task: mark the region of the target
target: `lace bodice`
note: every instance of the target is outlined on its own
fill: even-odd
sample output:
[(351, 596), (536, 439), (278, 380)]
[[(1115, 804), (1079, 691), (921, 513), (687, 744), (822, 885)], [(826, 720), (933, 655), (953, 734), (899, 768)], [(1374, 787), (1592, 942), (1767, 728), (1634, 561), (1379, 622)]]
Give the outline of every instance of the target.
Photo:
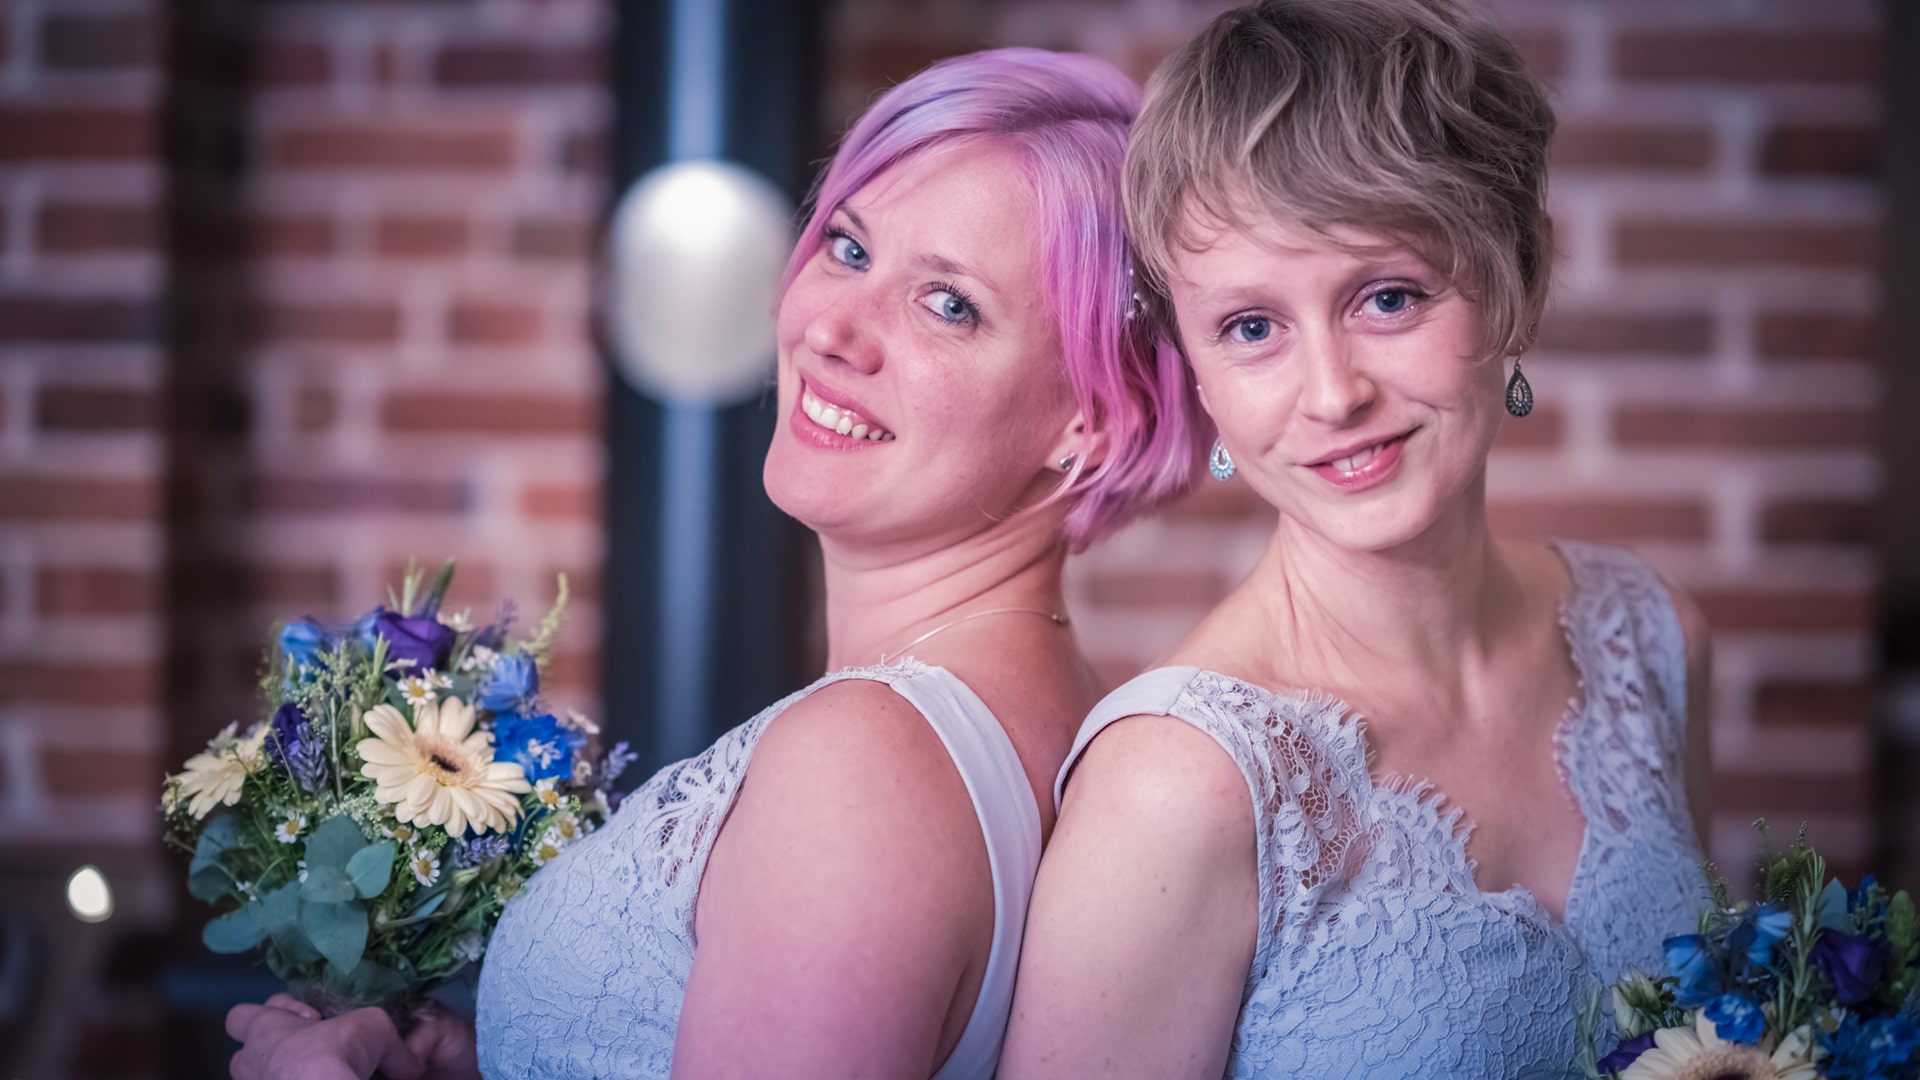
[(1663, 936), (1692, 930), (1707, 896), (1684, 791), (1685, 675), (1682, 633), (1669, 596), (1653, 572), (1626, 552), (1568, 544), (1561, 547), (1575, 582), (1561, 618), (1583, 689), (1557, 733), (1558, 765), (1587, 823), (1562, 922), (1554, 919), (1523, 887), (1484, 893), (1475, 884), (1460, 813), (1426, 784), (1375, 784), (1369, 775), (1360, 718), (1322, 694), (1281, 694), (1194, 667), (1156, 669), (1134, 680), (1102, 702), (1080, 734), (1068, 767), (1100, 728), (1124, 716), (1156, 713), (1178, 717), (1212, 736), (1240, 766), (1256, 809), (1260, 923), (1227, 1072), (1230, 1077), (1560, 1077), (1574, 1071), (1576, 1015), (1595, 989), (1632, 967), (1655, 969)]
[(837, 671), (775, 704), (726, 734), (702, 754), (662, 769), (624, 801), (611, 820), (535, 874), (522, 894), (509, 903), (493, 935), (481, 971), (476, 1015), (481, 1070), (491, 1080), (668, 1077), (680, 1010), (693, 959), (695, 902), (708, 857), (765, 728), (792, 704), (831, 683), (854, 678), (885, 682), (922, 713), (952, 756), (981, 821), (995, 894), (994, 937), (985, 977), (968, 1025), (935, 1080), (987, 1080), (996, 1067), (1005, 1028), (1027, 903), (1040, 852), (1040, 821), (1028, 779), (1010, 741), (984, 703), (951, 673), (909, 658), (889, 665)]

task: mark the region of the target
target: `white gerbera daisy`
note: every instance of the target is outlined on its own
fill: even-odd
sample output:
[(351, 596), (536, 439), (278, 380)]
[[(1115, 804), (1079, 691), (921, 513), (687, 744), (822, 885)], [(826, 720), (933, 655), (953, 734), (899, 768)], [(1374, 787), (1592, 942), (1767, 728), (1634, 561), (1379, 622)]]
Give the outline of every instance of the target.
[(283, 844), (295, 843), (307, 828), (307, 818), (301, 814), (295, 813), (290, 815), (276, 826), (275, 833), (276, 839)]
[(171, 778), (175, 800), (187, 800), (189, 812), (198, 820), (219, 805), (233, 805), (239, 801), (245, 778), (264, 766), (264, 743), (268, 725), (259, 725), (246, 736), (234, 737), (235, 725), (229, 724), (209, 745), (207, 750), (188, 759), (181, 774)]
[(429, 850), (416, 850), (410, 854), (409, 864), (414, 876), (421, 886), (432, 886), (437, 882), (440, 872), (440, 862), (437, 854)]
[(443, 826), (450, 835), (458, 837), (471, 825), (476, 832), (506, 829), (520, 814), (519, 796), (532, 790), (519, 763), (495, 761), (489, 733), (475, 730), (474, 709), (462, 699), (450, 697), (441, 702), (415, 706), (412, 726), (392, 705), (381, 704), (362, 717), (374, 737), (360, 741), (355, 748), (364, 762), (360, 773), (376, 781), (375, 801), (395, 807), (396, 818), (403, 824)]
[(398, 681), (397, 686), (408, 705), (417, 709), (420, 706), (430, 704), (436, 700), (437, 694), (430, 677), (409, 676)]
[(1818, 1070), (1812, 1062), (1813, 1046), (1810, 1034), (1803, 1028), (1792, 1033), (1775, 1049), (1767, 1037), (1755, 1046), (1721, 1039), (1713, 1022), (1702, 1014), (1697, 1014), (1694, 1028), (1667, 1028), (1654, 1031), (1655, 1046), (1641, 1054), (1622, 1074), (1622, 1080), (1817, 1080)]

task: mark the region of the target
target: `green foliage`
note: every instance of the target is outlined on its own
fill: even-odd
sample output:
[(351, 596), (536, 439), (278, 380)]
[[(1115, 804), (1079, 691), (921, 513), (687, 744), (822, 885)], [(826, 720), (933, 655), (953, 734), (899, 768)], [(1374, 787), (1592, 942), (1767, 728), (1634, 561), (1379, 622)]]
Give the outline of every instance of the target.
[(362, 900), (373, 897), (385, 890), (391, 879), (396, 850), (396, 846), (390, 839), (361, 849), (348, 860), (346, 874), (351, 881), (353, 889)]
[(537, 626), (534, 634), (524, 646), (524, 651), (534, 657), (537, 669), (544, 674), (549, 664), (548, 654), (553, 640), (558, 631), (570, 597), (569, 581), (566, 575), (562, 573), (557, 576), (557, 595), (553, 606)]
[(260, 944), (267, 932), (260, 917), (259, 904), (252, 903), (214, 919), (203, 929), (203, 941), (209, 949), (215, 952), (228, 954), (246, 952)]
[(349, 972), (361, 961), (368, 939), (368, 917), (365, 905), (357, 900), (328, 903), (318, 903), (302, 900), (300, 924), (311, 944), (336, 971)]

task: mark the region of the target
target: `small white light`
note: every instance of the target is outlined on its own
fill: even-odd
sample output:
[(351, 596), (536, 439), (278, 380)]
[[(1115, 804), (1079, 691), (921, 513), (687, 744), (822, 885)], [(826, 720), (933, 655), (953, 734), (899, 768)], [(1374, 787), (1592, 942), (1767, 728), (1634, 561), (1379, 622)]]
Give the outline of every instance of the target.
[(67, 884), (67, 897), (70, 908), (76, 917), (82, 921), (92, 923), (104, 921), (112, 915), (113, 901), (110, 888), (103, 874), (95, 867), (88, 865), (80, 868), (71, 875)]

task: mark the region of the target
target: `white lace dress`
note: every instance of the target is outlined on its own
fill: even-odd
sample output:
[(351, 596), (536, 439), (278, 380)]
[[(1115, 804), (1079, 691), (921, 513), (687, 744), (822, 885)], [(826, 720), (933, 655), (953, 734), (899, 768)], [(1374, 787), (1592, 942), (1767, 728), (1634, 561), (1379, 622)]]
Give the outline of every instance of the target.
[(949, 671), (906, 658), (891, 665), (836, 671), (763, 711), (694, 758), (666, 767), (625, 800), (609, 823), (538, 872), (503, 912), (481, 969), (476, 1017), (480, 1070), (491, 1080), (665, 1077), (669, 1074), (677, 1024), (695, 949), (694, 916), (699, 884), (712, 848), (763, 731), (784, 709), (828, 684), (853, 678), (884, 682), (921, 712), (954, 759), (981, 821), (995, 894), (994, 935), (983, 985), (966, 1028), (936, 1080), (987, 1080), (995, 1072), (1009, 1012), (1020, 941), (1041, 845), (1039, 811), (1020, 759), (998, 722), (976, 695)]
[(1561, 617), (1583, 690), (1557, 732), (1558, 765), (1587, 824), (1563, 918), (1557, 921), (1522, 887), (1484, 893), (1474, 883), (1460, 812), (1427, 785), (1374, 783), (1368, 772), (1361, 723), (1344, 705), (1319, 694), (1281, 694), (1196, 667), (1162, 668), (1134, 679), (1104, 700), (1084, 725), (1066, 767), (1105, 725), (1131, 714), (1164, 714), (1182, 719), (1214, 738), (1240, 767), (1250, 788), (1256, 822), (1260, 924), (1226, 1074), (1231, 1077), (1562, 1077), (1574, 1072), (1576, 1013), (1594, 989), (1632, 967), (1655, 969), (1663, 936), (1694, 930), (1707, 895), (1684, 790), (1685, 672), (1682, 632), (1663, 584), (1643, 563), (1624, 551), (1563, 544), (1575, 587)]

